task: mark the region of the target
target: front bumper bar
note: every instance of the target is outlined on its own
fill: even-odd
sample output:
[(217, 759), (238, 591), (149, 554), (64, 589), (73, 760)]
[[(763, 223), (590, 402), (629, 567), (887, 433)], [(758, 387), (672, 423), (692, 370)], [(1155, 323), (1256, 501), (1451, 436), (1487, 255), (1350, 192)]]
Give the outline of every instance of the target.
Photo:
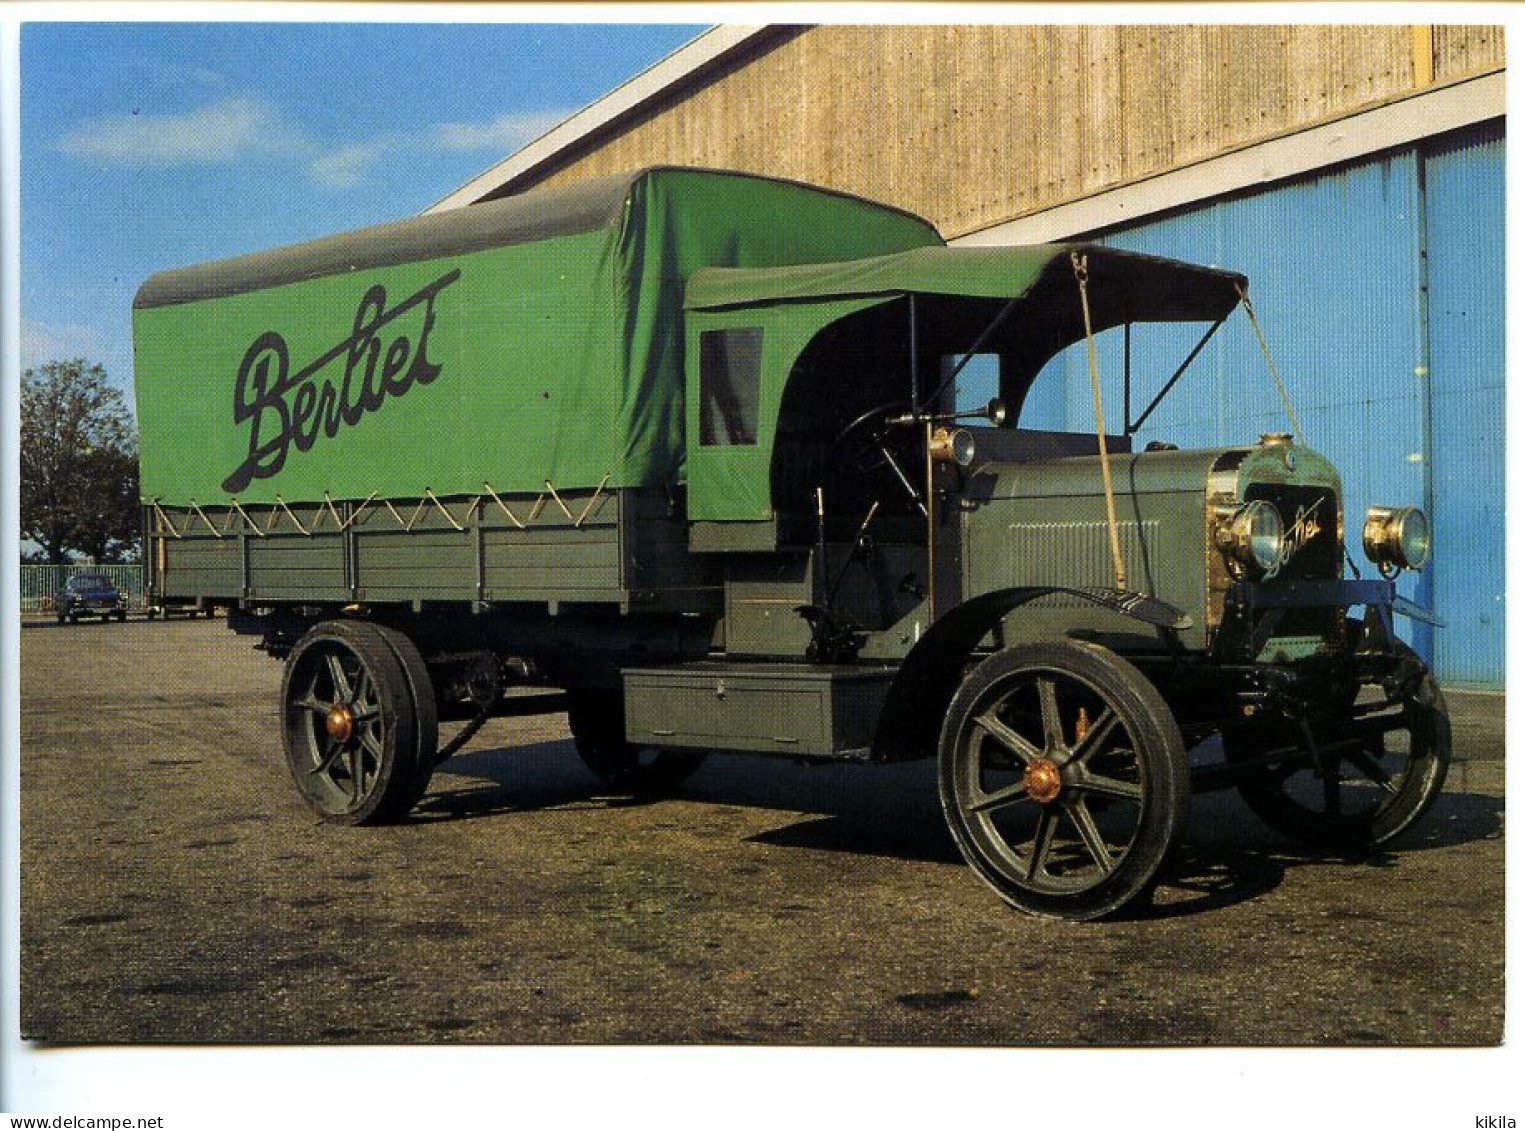
[(1363, 607), (1367, 640), (1384, 651), (1391, 651), (1395, 643), (1392, 616), (1395, 612), (1438, 627), (1443, 625), (1431, 612), (1397, 593), (1395, 582), (1384, 579), (1307, 579), (1264, 582), (1239, 581), (1230, 588), (1227, 601), (1244, 615), (1246, 623), (1254, 626), (1249, 645), (1249, 656), (1255, 656), (1275, 634), (1284, 614), (1292, 609)]

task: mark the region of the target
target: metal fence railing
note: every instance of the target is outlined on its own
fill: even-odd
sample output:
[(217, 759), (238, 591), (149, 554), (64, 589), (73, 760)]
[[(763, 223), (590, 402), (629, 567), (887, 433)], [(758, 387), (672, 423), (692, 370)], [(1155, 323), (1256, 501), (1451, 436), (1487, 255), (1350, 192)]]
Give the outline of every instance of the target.
[(138, 610), (143, 609), (143, 567), (138, 565), (43, 565), (21, 564), (20, 569), (20, 609), (24, 612), (52, 612), (55, 601), (69, 576), (79, 573), (96, 573), (106, 575), (128, 599), (130, 609)]

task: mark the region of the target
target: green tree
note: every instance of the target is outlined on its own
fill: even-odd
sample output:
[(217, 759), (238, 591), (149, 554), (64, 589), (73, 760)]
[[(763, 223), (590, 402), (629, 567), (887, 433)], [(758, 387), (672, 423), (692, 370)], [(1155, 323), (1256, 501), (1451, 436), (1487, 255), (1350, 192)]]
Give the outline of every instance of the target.
[(140, 533), (135, 428), (125, 398), (108, 383), (104, 367), (78, 359), (50, 362), (23, 373), (21, 401), (20, 494), (21, 537), (38, 542), (50, 562), (61, 565), (77, 552), (101, 561), (125, 550), (135, 550)]

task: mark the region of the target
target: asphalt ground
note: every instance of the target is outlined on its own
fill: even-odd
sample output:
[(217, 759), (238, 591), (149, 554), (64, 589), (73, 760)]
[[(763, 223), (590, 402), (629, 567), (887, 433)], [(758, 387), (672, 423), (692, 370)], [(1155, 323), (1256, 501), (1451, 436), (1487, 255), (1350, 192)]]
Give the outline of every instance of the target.
[(438, 773), (414, 819), (394, 828), (350, 829), (319, 824), (288, 783), (275, 723), (280, 667), (216, 620), (66, 627), (30, 620), (22, 631), (21, 1033), (40, 1042), (389, 1042), (1022, 1045), (1481, 1045), (1501, 1040), (1504, 997), (1503, 697), (1450, 693), (1458, 759), (1437, 807), (1389, 853), (1360, 861), (1307, 854), (1265, 830), (1231, 792), (1195, 798), (1186, 848), (1147, 908), (1121, 920), (1073, 926), (1010, 912), (963, 865), (941, 821), (931, 765), (808, 768), (761, 758), (715, 756), (671, 798), (637, 803), (601, 792), (576, 759), (561, 716), (494, 722)]

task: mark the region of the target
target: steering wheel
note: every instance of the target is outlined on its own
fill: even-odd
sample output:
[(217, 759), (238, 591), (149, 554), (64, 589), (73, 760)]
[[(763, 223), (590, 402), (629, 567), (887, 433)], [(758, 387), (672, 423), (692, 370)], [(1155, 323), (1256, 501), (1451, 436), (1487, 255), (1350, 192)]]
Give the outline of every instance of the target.
[(896, 448), (907, 448), (907, 440), (915, 440), (915, 429), (890, 424), (891, 420), (913, 410), (905, 401), (878, 405), (861, 414), (840, 431), (832, 443), (830, 462), (834, 471), (863, 476), (892, 463)]

